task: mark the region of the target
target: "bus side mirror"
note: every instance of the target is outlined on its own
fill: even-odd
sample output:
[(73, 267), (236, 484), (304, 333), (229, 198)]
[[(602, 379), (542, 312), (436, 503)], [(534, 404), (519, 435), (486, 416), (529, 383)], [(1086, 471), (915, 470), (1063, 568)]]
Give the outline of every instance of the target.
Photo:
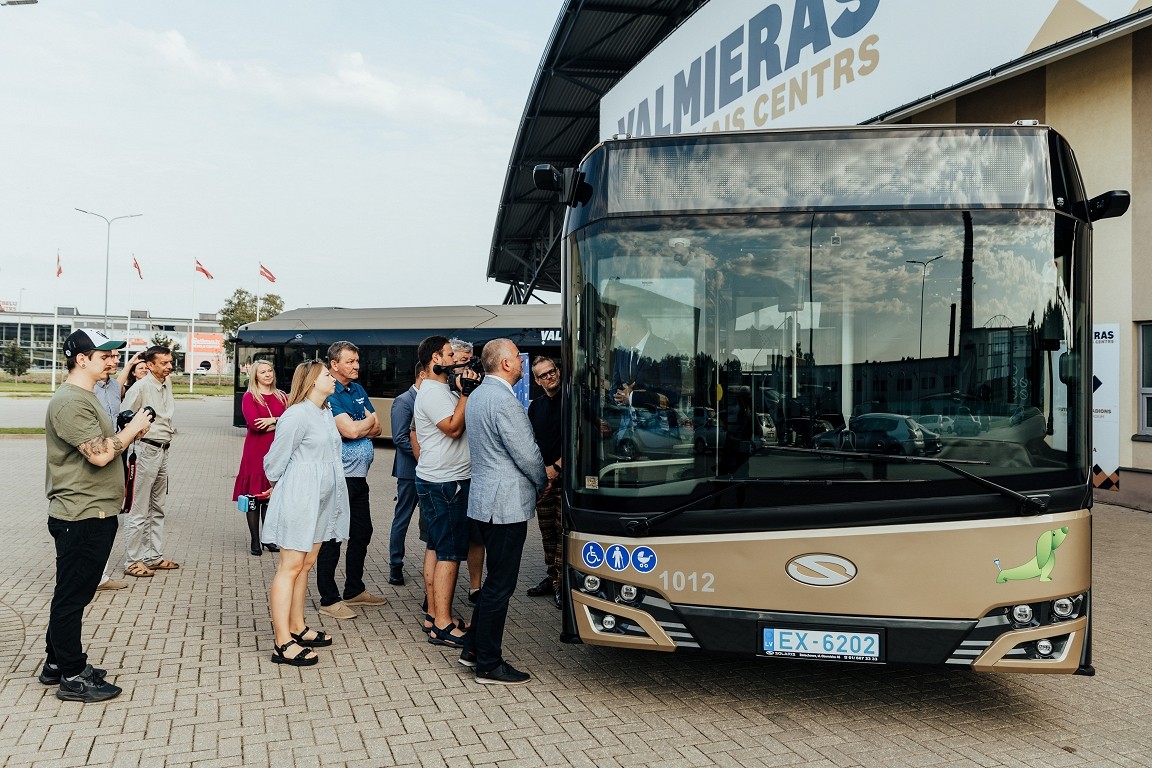
[(1130, 207), (1130, 192), (1123, 190), (1113, 190), (1097, 196), (1087, 202), (1089, 221), (1096, 221), (1101, 219), (1122, 216)]
[(533, 169), (532, 177), (535, 188), (542, 191), (560, 192), (563, 187), (563, 176), (555, 167), (550, 164), (538, 164)]
[(1060, 357), (1059, 362), (1059, 378), (1062, 383), (1069, 386), (1078, 383), (1080, 376), (1080, 354), (1076, 351), (1070, 350)]
[(573, 168), (565, 168), (562, 172), (550, 164), (539, 164), (534, 167), (532, 175), (534, 185), (538, 190), (555, 192), (559, 193), (559, 201), (568, 207), (575, 207), (580, 204), (586, 203), (591, 199), (592, 189), (584, 180), (584, 175)]

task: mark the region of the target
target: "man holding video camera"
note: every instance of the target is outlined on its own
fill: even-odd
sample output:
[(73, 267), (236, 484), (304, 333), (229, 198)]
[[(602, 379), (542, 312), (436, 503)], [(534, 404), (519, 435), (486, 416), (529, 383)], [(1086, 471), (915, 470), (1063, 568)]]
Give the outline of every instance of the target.
[(109, 700), (123, 691), (105, 679), (106, 670), (91, 666), (83, 649), (82, 626), (84, 610), (91, 601), (112, 548), (125, 489), (122, 465), (118, 458), (129, 444), (149, 431), (151, 414), (141, 410), (118, 432), (94, 393), (95, 384), (105, 377), (110, 358), (126, 343), (112, 340), (94, 328), (74, 331), (64, 343), (67, 377), (48, 404), (45, 422), (46, 448), (46, 495), (49, 500), (48, 529), (55, 543), (57, 570), (46, 635), (46, 661), (37, 679), (44, 685), (59, 685), (56, 695), (61, 700), (90, 703)]
[[(467, 512), (471, 465), (465, 427), (465, 403), (479, 379), (474, 370), (454, 367), (454, 351), (448, 338), (437, 335), (423, 339), (417, 350), (418, 361), (426, 373), (415, 400), (413, 418), (420, 452), (416, 473), (416, 487), (422, 515), (428, 523), (429, 547), (437, 553), (432, 583), (428, 588), (428, 613), (432, 620), (429, 643), (462, 649), (465, 630), (456, 624), (452, 614), (454, 590), (460, 562), (467, 559), (469, 541)], [(458, 370), (459, 394), (449, 390), (448, 376)]]

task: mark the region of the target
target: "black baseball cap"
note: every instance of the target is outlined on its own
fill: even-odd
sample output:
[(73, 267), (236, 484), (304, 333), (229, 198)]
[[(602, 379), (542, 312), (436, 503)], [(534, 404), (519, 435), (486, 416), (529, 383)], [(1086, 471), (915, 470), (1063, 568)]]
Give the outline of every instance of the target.
[(95, 350), (104, 351), (111, 351), (125, 347), (128, 342), (112, 340), (101, 331), (93, 329), (79, 329), (71, 334), (66, 340), (63, 347), (63, 351), (66, 357), (72, 358), (80, 354), (87, 354)]

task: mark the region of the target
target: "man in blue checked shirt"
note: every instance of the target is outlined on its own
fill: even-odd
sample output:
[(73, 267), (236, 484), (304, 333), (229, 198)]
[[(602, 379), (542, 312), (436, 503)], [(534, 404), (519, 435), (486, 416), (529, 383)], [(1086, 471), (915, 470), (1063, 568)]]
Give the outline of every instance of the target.
[(322, 543), (316, 562), (317, 584), (321, 600), (320, 612), (335, 619), (351, 619), (358, 615), (351, 606), (376, 606), (386, 604), (386, 599), (368, 592), (363, 580), (366, 556), (373, 532), (366, 476), (374, 457), (373, 438), (381, 434), (381, 427), (365, 390), (356, 380), (359, 376), (359, 349), (349, 341), (337, 341), (328, 349), (329, 371), (337, 383), (335, 391), (328, 399), (342, 440), (342, 458), (349, 499), (350, 526), (345, 565), (345, 586), (342, 594), (337, 585), (335, 574), (340, 559), (341, 543), (335, 539)]

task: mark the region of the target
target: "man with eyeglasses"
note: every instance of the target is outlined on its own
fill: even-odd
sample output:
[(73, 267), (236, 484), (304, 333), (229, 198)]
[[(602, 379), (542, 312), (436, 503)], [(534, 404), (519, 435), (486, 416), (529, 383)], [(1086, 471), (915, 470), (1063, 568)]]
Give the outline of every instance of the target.
[(563, 563), (561, 529), (561, 459), (562, 449), (561, 432), (562, 428), (559, 367), (552, 359), (538, 355), (532, 362), (533, 378), (543, 390), (543, 394), (533, 400), (528, 408), (528, 416), (532, 426), (534, 437), (546, 467), (548, 485), (536, 502), (536, 512), (542, 540), (547, 574), (538, 584), (528, 589), (527, 594), (534, 597), (551, 596), (557, 608), (561, 607), (561, 591)]

